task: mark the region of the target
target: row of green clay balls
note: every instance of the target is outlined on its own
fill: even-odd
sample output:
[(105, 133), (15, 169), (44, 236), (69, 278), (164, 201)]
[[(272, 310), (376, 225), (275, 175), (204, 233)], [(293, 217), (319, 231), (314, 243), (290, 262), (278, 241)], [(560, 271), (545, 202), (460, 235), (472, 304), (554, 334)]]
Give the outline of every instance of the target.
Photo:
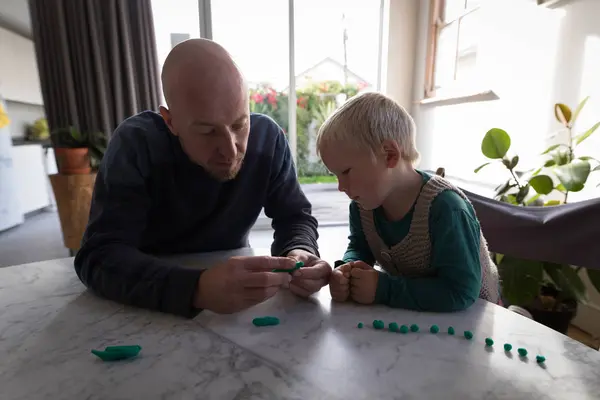
[[(393, 332), (408, 333), (409, 327), (405, 325), (398, 326), (397, 322), (393, 322), (388, 324), (389, 331)], [(373, 328), (381, 330), (386, 326), (382, 320), (373, 320)], [(431, 333), (436, 334), (440, 331), (438, 325), (433, 325), (429, 328)], [(528, 352), (525, 348), (519, 348), (518, 352), (521, 357), (526, 357)], [(473, 333), (470, 331), (464, 331), (464, 337), (470, 341), (473, 337)], [(536, 360), (539, 364), (545, 362), (545, 357), (540, 355), (536, 356)], [(410, 331), (415, 332), (419, 331), (419, 326), (413, 323), (410, 327)], [(491, 347), (494, 343), (493, 339), (489, 338), (485, 339), (486, 346)], [(512, 345), (507, 342), (504, 346), (504, 350), (508, 352), (512, 350)], [(450, 326), (447, 331), (449, 335), (454, 335), (455, 331), (453, 327)], [(363, 328), (363, 324), (362, 322), (358, 324), (358, 328)]]

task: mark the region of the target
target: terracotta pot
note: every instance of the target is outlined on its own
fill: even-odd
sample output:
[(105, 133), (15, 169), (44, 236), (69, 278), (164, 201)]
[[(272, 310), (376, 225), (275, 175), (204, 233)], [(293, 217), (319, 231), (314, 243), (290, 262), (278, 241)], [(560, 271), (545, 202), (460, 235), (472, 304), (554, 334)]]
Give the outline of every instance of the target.
[(55, 148), (55, 156), (58, 162), (59, 172), (66, 175), (87, 174), (91, 173), (91, 168), (88, 148)]

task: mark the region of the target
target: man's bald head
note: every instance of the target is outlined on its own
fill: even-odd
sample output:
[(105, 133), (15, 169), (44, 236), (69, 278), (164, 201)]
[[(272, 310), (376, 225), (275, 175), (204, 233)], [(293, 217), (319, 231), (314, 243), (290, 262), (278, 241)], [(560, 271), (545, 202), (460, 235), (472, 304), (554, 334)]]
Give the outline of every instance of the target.
[(225, 85), (230, 89), (246, 89), (244, 77), (228, 52), (221, 46), (213, 41), (205, 39), (190, 39), (175, 46), (168, 55), (163, 66), (161, 77), (164, 94), (167, 105), (177, 101), (181, 94), (198, 89), (205, 91), (211, 87)]
[(161, 78), (167, 107), (161, 107), (160, 111), (171, 132), (178, 137), (184, 151), (191, 161), (204, 167), (211, 175), (220, 180), (232, 179), (240, 169), (246, 148), (250, 125), (248, 92), (244, 77), (230, 55), (223, 47), (212, 41), (204, 39), (192, 39), (180, 43), (172, 49), (164, 63)]

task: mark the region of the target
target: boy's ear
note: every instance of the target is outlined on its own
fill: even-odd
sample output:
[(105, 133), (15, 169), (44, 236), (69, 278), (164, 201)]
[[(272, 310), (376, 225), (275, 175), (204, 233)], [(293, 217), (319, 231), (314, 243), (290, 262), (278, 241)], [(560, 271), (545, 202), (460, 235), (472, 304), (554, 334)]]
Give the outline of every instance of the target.
[(386, 168), (395, 168), (402, 159), (402, 150), (397, 142), (391, 140), (387, 140), (383, 142), (383, 150), (385, 158)]

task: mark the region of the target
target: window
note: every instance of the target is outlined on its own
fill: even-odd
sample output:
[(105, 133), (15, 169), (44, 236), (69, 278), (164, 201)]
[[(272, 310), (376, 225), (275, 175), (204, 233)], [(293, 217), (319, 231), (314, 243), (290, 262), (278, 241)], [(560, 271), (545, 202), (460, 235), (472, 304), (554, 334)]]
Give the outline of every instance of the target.
[(480, 5), (486, 0), (431, 0), (429, 39), (427, 61), (425, 97), (429, 98), (450, 92), (464, 90), (473, 84), (476, 78), (476, 69), (480, 16)]
[(248, 82), (251, 111), (269, 115), (280, 125), (289, 142), (299, 175), (318, 177), (328, 173), (316, 155), (315, 142), (316, 133), (321, 123), (345, 100), (363, 90), (377, 90), (381, 88), (384, 26), (383, 22), (389, 6), (387, 0), (252, 0), (178, 0), (176, 8), (170, 0), (152, 0), (159, 63), (161, 68), (168, 53), (174, 45), (190, 38), (203, 37), (214, 40), (226, 48), (240, 67)]

